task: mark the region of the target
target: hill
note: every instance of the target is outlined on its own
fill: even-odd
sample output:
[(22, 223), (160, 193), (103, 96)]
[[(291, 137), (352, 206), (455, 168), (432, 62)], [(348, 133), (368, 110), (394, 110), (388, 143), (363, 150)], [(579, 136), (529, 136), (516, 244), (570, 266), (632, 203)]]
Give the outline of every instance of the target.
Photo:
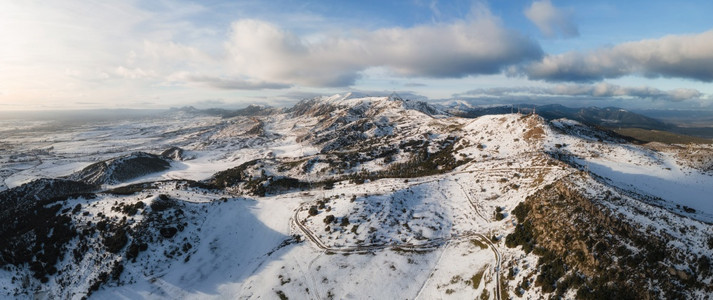
[[(709, 196), (713, 191), (708, 145), (673, 146), (660, 144), (638, 145), (613, 132), (570, 119), (549, 119), (536, 114), (507, 113), (460, 117), (444, 107), (393, 97), (368, 97), (348, 94), (309, 99), (276, 114), (227, 117), (181, 113), (128, 126), (123, 123), (50, 133), (12, 132), (3, 137), (14, 154), (44, 148), (20, 163), (0, 158), (12, 179), (0, 199), (25, 199), (14, 207), (23, 214), (3, 214), (1, 224), (13, 224), (4, 231), (0, 275), (0, 295), (9, 298), (298, 298), (523, 299), (545, 297), (589, 299), (703, 298), (713, 292), (710, 254), (713, 249), (713, 211)], [(90, 145), (134, 141), (131, 147), (88, 151), (74, 142), (88, 135), (112, 138), (85, 140)], [(108, 170), (126, 168), (131, 180), (108, 176), (113, 172), (74, 172), (97, 159)], [(159, 152), (171, 148), (167, 156), (190, 153), (190, 159), (170, 161), (162, 156), (137, 153)], [(596, 118), (625, 118), (626, 112), (602, 111)], [(51, 174), (84, 180), (36, 179)], [(162, 170), (143, 172), (153, 165)]]

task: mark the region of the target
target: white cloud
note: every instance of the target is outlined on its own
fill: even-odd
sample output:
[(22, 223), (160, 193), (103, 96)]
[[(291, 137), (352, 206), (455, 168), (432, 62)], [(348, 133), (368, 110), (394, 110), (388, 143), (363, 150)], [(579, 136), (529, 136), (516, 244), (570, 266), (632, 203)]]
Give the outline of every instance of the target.
[(610, 98), (631, 99), (660, 100), (677, 102), (687, 100), (697, 100), (702, 99), (703, 95), (699, 90), (682, 88), (670, 90), (662, 90), (655, 88), (646, 86), (636, 87), (626, 87), (604, 82), (595, 84), (562, 84), (546, 87), (513, 87), (481, 89), (472, 90), (454, 96), (474, 96), (500, 98), (505, 98), (513, 96), (528, 96), (537, 98), (548, 97), (571, 97), (587, 99), (606, 99)]
[(317, 41), (308, 41), (271, 23), (257, 20), (241, 20), (233, 23), (231, 36), (226, 45), (236, 72), (254, 79), (310, 86), (348, 86), (354, 84), (364, 70), (382, 66), (399, 76), (411, 77), (415, 76), (439, 78), (498, 73), (506, 66), (541, 57), (542, 51), (537, 43), (516, 32), (503, 28), (498, 20), (487, 14), (473, 20), (407, 28), (389, 28), (370, 31), (353, 32), (339, 36), (329, 36)]
[(616, 78), (628, 75), (642, 75), (648, 77), (670, 77), (685, 78), (709, 82), (713, 81), (713, 29), (699, 34), (687, 35), (672, 35), (657, 39), (645, 40), (625, 43), (610, 47), (587, 52), (580, 52), (576, 51), (544, 57), (541, 61), (527, 65), (520, 71), (532, 79), (542, 79), (552, 81), (595, 81), (607, 78)]
[(192, 75), (186, 79), (190, 82), (200, 83), (214, 88), (230, 90), (253, 90), (276, 89), (285, 89), (291, 87), (291, 85), (271, 82), (259, 81), (234, 78), (228, 78), (208, 76)]
[(534, 1), (531, 6), (524, 11), (526, 17), (535, 24), (544, 36), (552, 38), (560, 35), (566, 38), (579, 36), (579, 34), (577, 26), (573, 20), (573, 11), (570, 9), (561, 9), (553, 6), (550, 0)]

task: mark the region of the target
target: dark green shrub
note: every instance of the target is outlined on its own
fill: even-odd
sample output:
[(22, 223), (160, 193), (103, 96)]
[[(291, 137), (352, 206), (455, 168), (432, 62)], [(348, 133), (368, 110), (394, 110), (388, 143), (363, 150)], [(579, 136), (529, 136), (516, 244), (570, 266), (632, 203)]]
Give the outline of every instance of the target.
[(323, 220), (323, 221), (325, 224), (329, 224), (333, 222), (335, 222), (336, 219), (334, 215), (327, 215)]
[(108, 237), (105, 237), (103, 241), (105, 246), (109, 252), (113, 253), (117, 253), (127, 244), (128, 240), (125, 229), (120, 227), (114, 234)]
[(518, 221), (518, 222), (523, 223), (528, 215), (531, 208), (524, 202), (520, 202), (515, 208), (512, 212), (516, 217)]

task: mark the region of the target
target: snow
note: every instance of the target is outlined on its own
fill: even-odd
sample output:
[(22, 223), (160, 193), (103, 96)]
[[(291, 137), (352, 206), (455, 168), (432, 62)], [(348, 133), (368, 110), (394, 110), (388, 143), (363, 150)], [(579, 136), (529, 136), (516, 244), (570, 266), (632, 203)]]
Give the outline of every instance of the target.
[[(574, 161), (609, 184), (627, 191), (657, 199), (657, 204), (706, 222), (713, 222), (713, 185), (713, 179), (711, 175), (679, 163), (675, 157), (675, 153), (659, 152), (640, 146), (602, 141), (588, 135), (576, 136), (550, 132), (548, 136), (547, 147), (555, 150), (555, 145), (564, 145), (558, 151), (575, 156)], [(574, 127), (583, 127), (579, 123), (567, 120), (556, 120), (555, 126), (561, 128), (565, 126)], [(695, 209), (695, 213), (685, 212), (684, 207)]]
[[(62, 289), (55, 282), (37, 289), (50, 297), (81, 299), (93, 278), (112, 261), (125, 262), (120, 284), (107, 283), (94, 294), (93, 298), (203, 299), (276, 298), (280, 292), (291, 298), (390, 299), (477, 298), (487, 290), (492, 297), (503, 272), (512, 267), (521, 271), (515, 278), (517, 284), (532, 270), (537, 258), (503, 246), (501, 242), (485, 245), (490, 236), (503, 237), (512, 231), (514, 221), (509, 211), (546, 185), (586, 169), (595, 179), (577, 181), (581, 189), (594, 195), (606, 189), (619, 196), (620, 202), (604, 203), (631, 220), (666, 232), (680, 223), (695, 229), (689, 236), (673, 230), (674, 246), (703, 253), (705, 236), (711, 234), (711, 227), (700, 221), (713, 222), (712, 176), (680, 164), (673, 153), (659, 152), (633, 145), (601, 140), (581, 124), (567, 120), (552, 121), (552, 128), (538, 116), (515, 114), (485, 116), (474, 119), (432, 117), (388, 97), (364, 97), (350, 94), (325, 97), (320, 100), (343, 108), (328, 116), (293, 118), (285, 114), (259, 118), (225, 118), (172, 115), (139, 122), (104, 123), (23, 135), (20, 130), (48, 124), (13, 125), (18, 131), (0, 131), (0, 138), (11, 152), (0, 154), (1, 179), (10, 188), (37, 178), (65, 176), (92, 163), (138, 151), (157, 153), (174, 146), (186, 149), (187, 160), (171, 162), (171, 169), (105, 187), (112, 188), (135, 183), (175, 180), (156, 184), (156, 188), (125, 196), (100, 193), (96, 199), (71, 199), (62, 205), (68, 209), (81, 202), (85, 214), (74, 215), (76, 223), (98, 222), (100, 214), (120, 220), (125, 214), (111, 209), (117, 203), (144, 202), (148, 206), (162, 194), (180, 202), (186, 227), (170, 239), (159, 239), (133, 263), (122, 257), (94, 252), (82, 261), (81, 272), (73, 275), (72, 289)], [(216, 173), (258, 158), (301, 164), (309, 159), (324, 158), (321, 147), (305, 136), (327, 129), (335, 118), (344, 117), (346, 108), (367, 113), (380, 112), (371, 121), (378, 125), (365, 133), (370, 137), (383, 137), (384, 144), (415, 140), (441, 141), (455, 135), (454, 157), (463, 163), (454, 170), (441, 174), (412, 178), (385, 178), (358, 184), (344, 180), (336, 183), (334, 189), (295, 190), (262, 198), (186, 187), (177, 180), (206, 180)], [(328, 163), (318, 162), (307, 173), (291, 170), (282, 174), (314, 183), (328, 176)], [(389, 166), (380, 159), (359, 164), (348, 171), (381, 170)], [(18, 288), (9, 278), (17, 273), (0, 269), (0, 287)], [(638, 216), (634, 208), (664, 214), (671, 224), (655, 218)], [(571, 166), (552, 158), (553, 152), (573, 157)], [(264, 134), (246, 134), (259, 120), (264, 123)], [(482, 269), (484, 276), (478, 287), (468, 283)], [(128, 220), (134, 227), (147, 217), (139, 213)], [(9, 156), (32, 152), (38, 154), (23, 156), (25, 160), (10, 162)], [(629, 196), (634, 193), (647, 195), (654, 200), (642, 202)], [(325, 204), (314, 217), (309, 215), (310, 206), (319, 206), (319, 200)], [(397, 163), (411, 158), (406, 152), (393, 156)], [(525, 292), (525, 297), (538, 298), (537, 287)], [(495, 221), (496, 208), (503, 211), (505, 219)], [(336, 223), (324, 224), (326, 215), (335, 215)], [(192, 248), (170, 255), (186, 243)], [(263, 170), (276, 173), (276, 167), (267, 165)], [(12, 297), (13, 291), (0, 292), (0, 296)], [(690, 214), (677, 205), (696, 209)], [(348, 217), (349, 225), (341, 226), (342, 217)], [(71, 266), (69, 255), (60, 264)], [(566, 132), (571, 128), (582, 129), (576, 134)], [(435, 142), (430, 145), (432, 153), (438, 150)], [(318, 241), (308, 239), (309, 231)]]

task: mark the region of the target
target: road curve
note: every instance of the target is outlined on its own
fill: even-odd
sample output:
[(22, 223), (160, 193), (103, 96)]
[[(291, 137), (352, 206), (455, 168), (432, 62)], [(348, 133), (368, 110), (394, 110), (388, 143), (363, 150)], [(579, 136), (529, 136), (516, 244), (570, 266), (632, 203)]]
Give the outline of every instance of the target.
[[(481, 233), (472, 232), (448, 237), (438, 238), (432, 239), (420, 244), (400, 243), (390, 243), (370, 245), (365, 245), (349, 247), (330, 247), (326, 245), (308, 228), (303, 223), (299, 218), (299, 212), (307, 210), (311, 202), (305, 202), (298, 207), (291, 219), (296, 228), (314, 245), (318, 248), (323, 251), (335, 253), (365, 253), (378, 250), (391, 249), (398, 249), (416, 251), (434, 250), (452, 241), (458, 241), (475, 238), (482, 239), (493, 252), (496, 259), (495, 276), (496, 285), (495, 292), (495, 299), (501, 300), (501, 285), (500, 281), (501, 261), (501, 254), (497, 248), (488, 237)], [(456, 181), (465, 195), (471, 207), (478, 216), (482, 218), (487, 222), (488, 220), (479, 211), (468, 194), (460, 183)]]

